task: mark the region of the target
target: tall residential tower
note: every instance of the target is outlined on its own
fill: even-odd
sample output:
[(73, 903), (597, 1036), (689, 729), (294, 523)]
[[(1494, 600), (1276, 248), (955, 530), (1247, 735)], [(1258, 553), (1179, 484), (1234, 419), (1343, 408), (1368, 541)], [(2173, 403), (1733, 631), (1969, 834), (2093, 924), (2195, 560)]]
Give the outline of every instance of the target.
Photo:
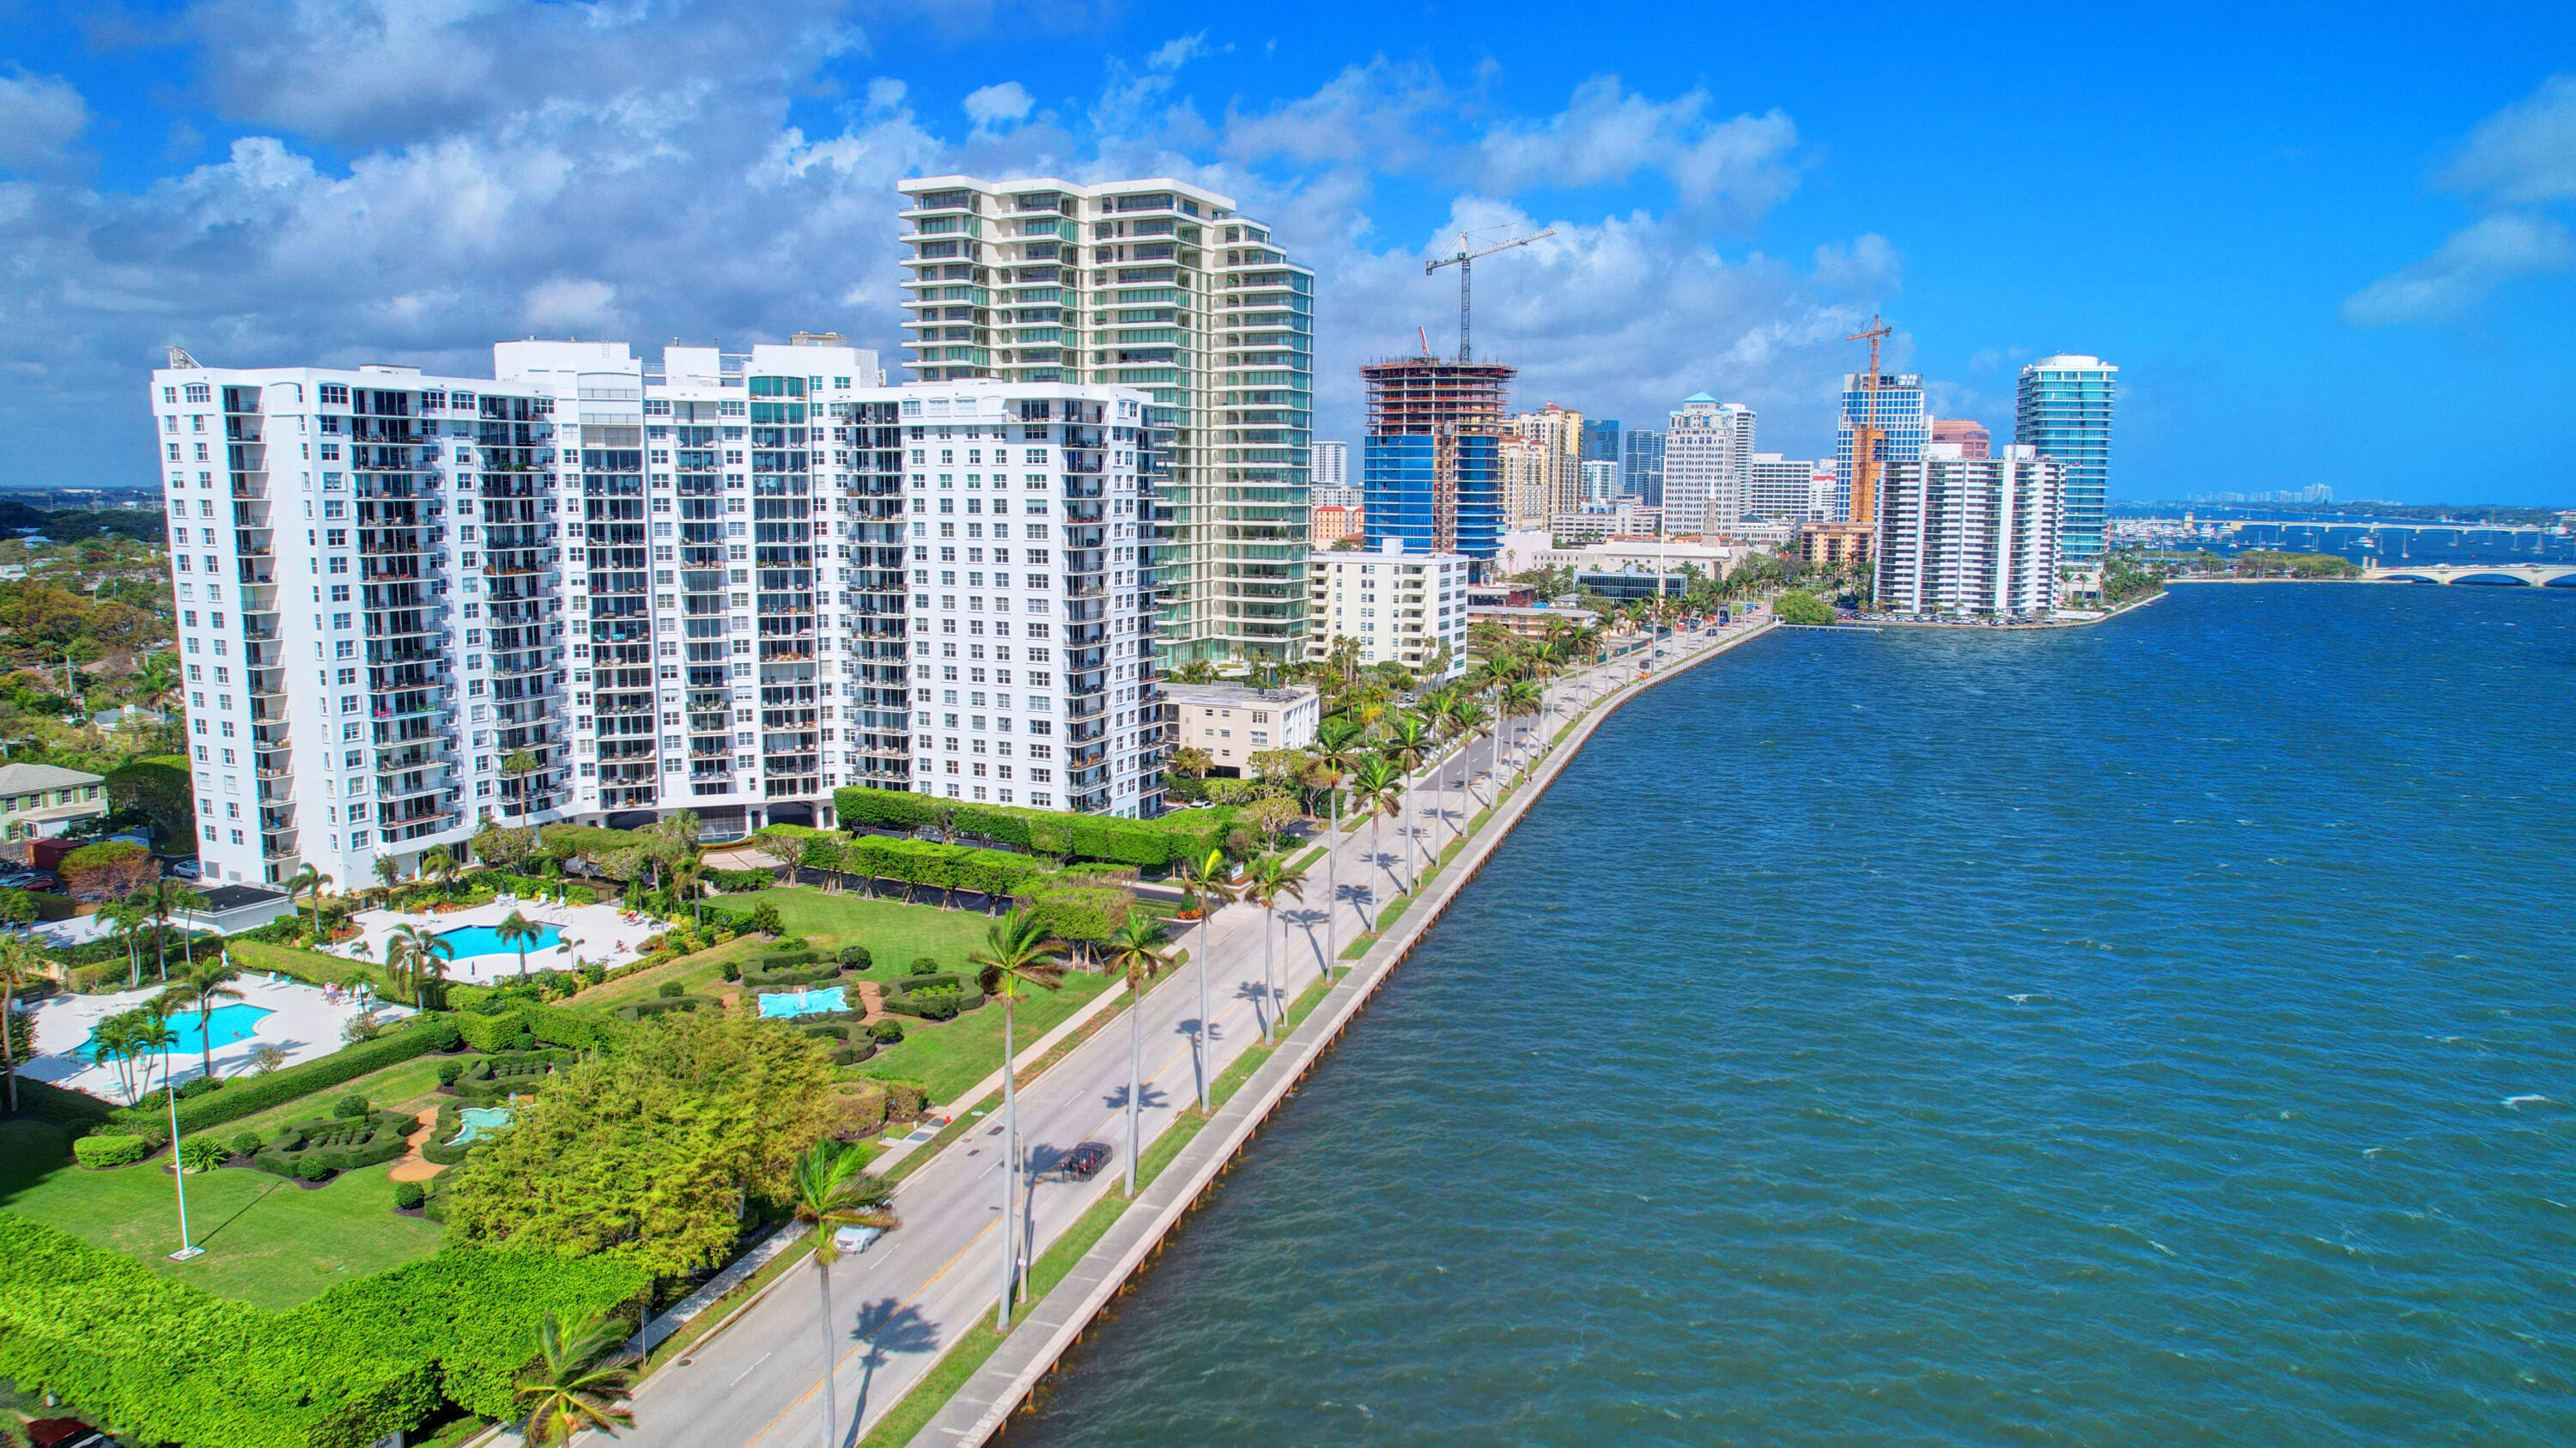
[(2065, 503), (2064, 559), (2071, 564), (2092, 566), (2104, 550), (2116, 368), (2091, 355), (2059, 354), (2025, 365), (2019, 376), (2014, 441), (2058, 462), (2064, 471)]
[(1264, 224), (1238, 214), (1232, 198), (1169, 177), (1082, 185), (1045, 177), (995, 181), (953, 175), (905, 180), (908, 365), (919, 380), (987, 379), (1137, 387), (1151, 398), (1150, 441), (1170, 470), (1157, 484), (1160, 532), (1152, 560), (1161, 603), (1156, 657), (1165, 665), (1254, 657), (1288, 660), (1302, 655), (1313, 394), (1313, 271), (1289, 260)]

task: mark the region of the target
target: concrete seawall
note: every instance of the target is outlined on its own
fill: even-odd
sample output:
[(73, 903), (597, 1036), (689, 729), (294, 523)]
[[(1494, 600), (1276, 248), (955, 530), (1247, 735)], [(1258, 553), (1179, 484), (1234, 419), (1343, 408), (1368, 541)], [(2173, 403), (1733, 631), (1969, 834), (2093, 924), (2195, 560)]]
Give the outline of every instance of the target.
[(1777, 621), (1767, 615), (1758, 626), (1601, 697), (1570, 726), (1570, 733), (1380, 940), (1373, 945), (1095, 1244), (914, 1438), (909, 1448), (975, 1448), (993, 1438), (1101, 1311), (1129, 1282), (1367, 1002), (1482, 868), (1484, 863), (1611, 713), (1645, 691), (1774, 629)]

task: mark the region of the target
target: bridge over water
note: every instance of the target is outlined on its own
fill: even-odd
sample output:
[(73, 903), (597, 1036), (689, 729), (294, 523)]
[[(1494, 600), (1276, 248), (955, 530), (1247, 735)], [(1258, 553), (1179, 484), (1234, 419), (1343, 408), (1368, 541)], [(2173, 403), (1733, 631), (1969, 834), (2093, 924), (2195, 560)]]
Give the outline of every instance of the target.
[(2576, 588), (2576, 563), (2539, 563), (2535, 564), (2488, 564), (2400, 565), (2371, 568), (2369, 577), (2382, 581), (2451, 585)]

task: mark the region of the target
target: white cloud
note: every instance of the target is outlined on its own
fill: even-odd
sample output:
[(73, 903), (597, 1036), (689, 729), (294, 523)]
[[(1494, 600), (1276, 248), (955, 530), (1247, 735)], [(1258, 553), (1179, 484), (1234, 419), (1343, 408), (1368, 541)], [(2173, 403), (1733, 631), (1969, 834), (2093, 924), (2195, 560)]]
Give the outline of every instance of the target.
[(1883, 234), (1866, 233), (1846, 245), (1830, 243), (1816, 247), (1813, 260), (1814, 276), (1820, 285), (1847, 293), (1885, 299), (1901, 292), (1902, 258)]
[(1035, 105), (1031, 94), (1016, 80), (978, 88), (966, 96), (962, 104), (963, 110), (977, 129), (991, 129), (998, 123), (1017, 122), (1026, 119)]
[(2549, 78), (2533, 95), (2480, 123), (2443, 177), (2446, 185), (2462, 192), (2489, 192), (2507, 204), (2528, 204), (2576, 198), (2576, 75)]
[(13, 65), (0, 76), (0, 169), (45, 170), (65, 164), (89, 124), (89, 111), (79, 91), (62, 77), (31, 74)]
[(2439, 179), (2444, 188), (2476, 196), (2489, 214), (2450, 236), (2435, 253), (2348, 296), (2339, 310), (2348, 324), (2365, 327), (2446, 322), (2465, 316), (2499, 286), (2522, 278), (2576, 270), (2576, 238), (2563, 221), (2541, 208), (2576, 197), (2576, 76), (2554, 76), (2531, 95), (2479, 123)]
[[(146, 458), (140, 376), (169, 341), (218, 366), (393, 360), (473, 374), (489, 367), (491, 340), (530, 332), (745, 343), (802, 329), (839, 330), (899, 361), (896, 180), (943, 170), (1188, 176), (1237, 197), (1319, 272), (1319, 430), (1346, 436), (1358, 423), (1357, 362), (1412, 347), (1416, 323), (1454, 348), (1455, 273), (1425, 278), (1420, 264), (1457, 230), (1560, 228), (1559, 237), (1480, 267), (1479, 351), (1522, 367), (1521, 396), (1649, 422), (1702, 387), (1763, 409), (1766, 446), (1821, 448), (1854, 296), (1896, 283), (1895, 249), (1874, 235), (1818, 252), (1811, 267), (1719, 248), (1708, 229), (1757, 214), (1795, 182), (1796, 132), (1784, 116), (1729, 116), (1701, 91), (1661, 100), (1592, 80), (1552, 116), (1497, 115), (1482, 74), (1455, 85), (1431, 68), (1380, 61), (1350, 68), (1308, 94), (1203, 121), (1176, 78), (1207, 44), (1190, 36), (1110, 69), (1085, 118), (1061, 119), (1014, 82), (968, 98), (968, 135), (940, 135), (916, 116), (900, 77), (849, 78), (839, 118), (800, 101), (840, 92), (825, 65), (857, 42), (825, 0), (801, 0), (692, 23), (706, 0), (525, 8), (495, 0), (366, 0), (346, 12), (310, 0), (208, 0), (177, 23), (198, 41), (205, 94), (232, 120), (269, 130), (141, 190), (95, 190), (62, 175), (1, 184), (0, 365), (24, 380), (0, 391), (0, 470), (55, 481), (137, 481)], [(51, 125), (0, 129), (7, 141), (59, 156), (78, 140), (79, 98), (25, 77)], [(1668, 186), (1674, 205), (1603, 216), (1563, 202), (1568, 190), (1651, 177)], [(1442, 224), (1382, 235), (1381, 202), (1449, 199)], [(101, 452), (84, 416), (132, 415), (135, 447)], [(688, 26), (687, 46), (637, 17)]]
[(2346, 322), (2364, 327), (2449, 321), (2466, 313), (2503, 282), (2576, 269), (2576, 239), (2565, 225), (2551, 217), (2511, 213), (2488, 216), (2449, 238), (2431, 257), (2375, 282), (2344, 300), (2341, 310)]

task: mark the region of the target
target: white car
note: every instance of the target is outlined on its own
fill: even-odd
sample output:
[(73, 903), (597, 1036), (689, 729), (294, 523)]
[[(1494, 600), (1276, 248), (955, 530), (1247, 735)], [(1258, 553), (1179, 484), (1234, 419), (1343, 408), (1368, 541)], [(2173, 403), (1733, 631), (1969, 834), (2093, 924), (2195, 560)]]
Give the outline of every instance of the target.
[(863, 1226), (843, 1226), (834, 1232), (834, 1247), (842, 1255), (854, 1255), (862, 1252), (884, 1235), (881, 1228)]

